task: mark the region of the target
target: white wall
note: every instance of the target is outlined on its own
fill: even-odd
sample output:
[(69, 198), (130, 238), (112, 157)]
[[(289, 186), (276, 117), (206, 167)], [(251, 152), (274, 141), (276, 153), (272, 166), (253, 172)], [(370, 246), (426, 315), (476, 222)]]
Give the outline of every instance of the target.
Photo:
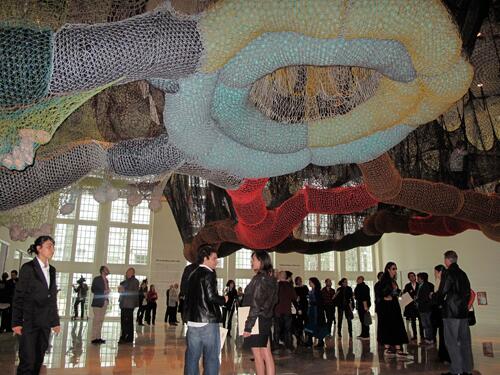
[(488, 239), (480, 232), (471, 230), (452, 237), (440, 237), (424, 235), (416, 236), (393, 234), (384, 235), (379, 246), (382, 259), (382, 268), (387, 261), (395, 261), (402, 276), (403, 281), (407, 282), (406, 275), (408, 271), (423, 271), (428, 272), (430, 281), (434, 279), (433, 269), (436, 264), (443, 264), (443, 253), (447, 250), (455, 250), (459, 256), (458, 264), (467, 274), (471, 282), (472, 289), (476, 291), (487, 291), (488, 306), (475, 306), (478, 323), (496, 323), (500, 314), (500, 283), (498, 277), (498, 272), (500, 265), (500, 243)]

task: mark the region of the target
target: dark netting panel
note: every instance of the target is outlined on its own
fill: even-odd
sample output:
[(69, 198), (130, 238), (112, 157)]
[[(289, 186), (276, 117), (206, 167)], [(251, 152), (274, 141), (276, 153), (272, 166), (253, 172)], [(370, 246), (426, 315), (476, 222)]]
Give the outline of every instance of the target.
[(174, 216), (182, 238), (184, 243), (190, 243), (193, 238), (199, 231), (203, 227), (208, 223), (213, 221), (236, 218), (230, 199), (225, 190), (207, 182), (206, 180), (191, 176), (176, 174), (173, 174), (165, 188), (164, 192)]

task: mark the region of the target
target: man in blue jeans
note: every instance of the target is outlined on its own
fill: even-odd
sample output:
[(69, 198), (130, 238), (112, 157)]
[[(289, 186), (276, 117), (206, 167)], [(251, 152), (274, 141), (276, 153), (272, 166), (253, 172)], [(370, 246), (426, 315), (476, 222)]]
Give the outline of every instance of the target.
[(217, 279), (215, 271), (218, 262), (216, 251), (207, 244), (199, 249), (197, 262), (198, 266), (189, 276), (185, 304), (185, 317), (188, 327), (186, 339), (187, 345), (184, 371), (184, 375), (199, 375), (199, 361), (203, 353), (204, 375), (218, 375), (220, 366), (219, 355), (221, 346), (219, 324), (222, 320), (220, 306), (224, 305), (228, 297), (223, 297), (218, 294), (217, 287)]

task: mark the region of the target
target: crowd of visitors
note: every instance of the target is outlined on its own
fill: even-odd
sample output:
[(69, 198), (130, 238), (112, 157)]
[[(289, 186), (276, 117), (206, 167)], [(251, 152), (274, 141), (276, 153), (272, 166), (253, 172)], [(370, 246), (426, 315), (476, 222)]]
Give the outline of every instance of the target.
[[(248, 307), (248, 312), (241, 335), (244, 339), (244, 346), (251, 349), (257, 374), (275, 374), (273, 353), (290, 353), (300, 346), (319, 349), (335, 343), (324, 340), (336, 334), (341, 339), (343, 321), (347, 321), (349, 340), (353, 337), (352, 321), (357, 314), (361, 328), (357, 339), (370, 341), (370, 326), (375, 319), (370, 312), (372, 304), (370, 288), (362, 275), (358, 276), (354, 290), (343, 277), (335, 288), (331, 279), (327, 278), (323, 287), (317, 277), (309, 278), (307, 287), (300, 276), (292, 278), (292, 273), (284, 270), (276, 272), (266, 251), (254, 251), (250, 261), (255, 274), (244, 291), (232, 280), (228, 280), (222, 297), (218, 292), (216, 272), (217, 252), (208, 245), (201, 248), (196, 262), (185, 267), (180, 286), (173, 283), (166, 292), (166, 321), (172, 326), (177, 325), (177, 312), (188, 327), (186, 339), (185, 374), (198, 374), (198, 363), (202, 354), (205, 374), (217, 374), (219, 370), (219, 352), (222, 344), (219, 331), (220, 323), (228, 330), (227, 337), (231, 337), (234, 316), (239, 307)], [(409, 357), (404, 346), (411, 342), (425, 347), (438, 345), (439, 360), (449, 363), (451, 374), (472, 374), (473, 362), (469, 325), (470, 311), (475, 295), (465, 272), (460, 269), (456, 252), (451, 250), (444, 253), (444, 264), (434, 267), (434, 283), (430, 282), (427, 272), (408, 273), (408, 283), (401, 289), (397, 279), (398, 269), (394, 262), (387, 262), (374, 287), (374, 310), (376, 314), (376, 339), (385, 357), (403, 360)], [(54, 241), (49, 235), (37, 238), (29, 250), (35, 259), (22, 265), (18, 279), (16, 271), (3, 274), (0, 283), (1, 332), (12, 331), (19, 337), (19, 373), (38, 373), (48, 344), (50, 331), (60, 332), (57, 307), (56, 270), (49, 262), (54, 253)], [(120, 345), (134, 341), (134, 310), (138, 308), (136, 319), (138, 324), (155, 325), (158, 295), (154, 285), (149, 285), (146, 279), (139, 283), (135, 276), (135, 268), (129, 268), (118, 288), (121, 323)], [(96, 344), (106, 343), (101, 336), (102, 325), (110, 299), (111, 291), (107, 277), (110, 273), (108, 266), (101, 266), (99, 275), (91, 283), (93, 318), (91, 343)], [(74, 307), (75, 316), (79, 316), (77, 306), (81, 305), (80, 316), (83, 317), (88, 288), (82, 276), (74, 287), (78, 297)], [(409, 336), (403, 319), (408, 321), (411, 331)]]

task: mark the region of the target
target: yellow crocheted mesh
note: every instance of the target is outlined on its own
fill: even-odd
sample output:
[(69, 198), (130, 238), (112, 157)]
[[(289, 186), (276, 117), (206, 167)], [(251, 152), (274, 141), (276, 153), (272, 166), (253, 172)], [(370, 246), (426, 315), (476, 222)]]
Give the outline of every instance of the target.
[[(346, 143), (399, 124), (401, 119), (413, 113), (418, 102), (421, 91), (420, 85), (416, 82), (404, 83), (396, 82), (384, 77), (380, 80), (378, 88), (374, 96), (365, 102), (360, 104), (352, 111), (344, 115), (317, 121), (309, 124), (309, 140), (308, 145), (311, 147), (324, 147)], [(387, 106), (390, 102), (391, 110), (387, 110)]]
[(213, 72), (220, 68), (240, 50), (254, 39), (267, 32), (281, 32), (292, 31), (318, 38), (334, 38), (339, 36), (342, 16), (346, 9), (346, 1), (316, 0), (285, 0), (281, 1), (261, 0), (250, 1), (246, 0), (236, 0), (232, 1), (220, 1), (203, 13), (199, 25), (206, 54), (201, 70), (205, 72)]
[[(216, 71), (251, 41), (264, 33), (286, 31), (291, 31), (318, 38), (336, 38), (341, 36), (347, 39), (363, 38), (400, 41), (406, 48), (417, 72), (417, 78), (409, 83), (392, 82), (386, 78), (380, 80), (379, 87), (371, 98), (347, 113), (309, 123), (309, 147), (324, 147), (347, 143), (381, 130), (388, 129), (398, 124), (416, 126), (433, 120), (447, 109), (467, 91), (473, 76), (471, 65), (461, 56), (461, 41), (456, 27), (444, 5), (438, 0), (403, 1), (399, 0), (369, 0), (265, 1), (225, 0), (218, 3), (202, 15), (200, 22), (201, 33), (204, 40), (205, 54), (201, 70), (208, 72)], [(305, 90), (307, 95), (313, 97), (316, 84), (313, 78), (307, 85)], [(275, 78), (288, 72), (284, 71), (276, 74)], [(310, 108), (306, 108), (307, 115), (311, 115)], [(288, 79), (279, 78), (284, 82)]]
[[(86, 92), (60, 97), (52, 97), (27, 108), (21, 109), (11, 112), (0, 112), (0, 139), (5, 150), (5, 145), (11, 145), (12, 149), (10, 153), (2, 155), (2, 161), (9, 165), (16, 165), (17, 169), (21, 169), (24, 164), (28, 164), (33, 158), (33, 151), (38, 145), (47, 143), (50, 139), (56, 130), (67, 117), (87, 100), (107, 87), (119, 82), (115, 81), (111, 83)], [(32, 131), (28, 135), (36, 134), (32, 148), (31, 147), (31, 138), (28, 146), (23, 141), (23, 137), (26, 137), (26, 130)], [(16, 159), (21, 159), (21, 162), (15, 163)], [(11, 164), (10, 159), (15, 159)]]
[(0, 211), (0, 225), (9, 227), (15, 224), (19, 225), (22, 229), (37, 229), (46, 223), (53, 223), (57, 213), (60, 192), (58, 191), (41, 198), (31, 203), (6, 211)]
[(417, 126), (433, 120), (446, 111), (451, 105), (462, 97), (467, 92), (473, 77), (473, 68), (462, 56), (455, 65), (445, 72), (439, 75), (431, 77), (420, 77), (416, 79), (422, 83), (423, 91), (423, 97), (414, 114), (404, 121), (407, 125)]
[(458, 31), (447, 10), (440, 0), (420, 0), (414, 1), (392, 0), (352, 0), (343, 26), (344, 37), (348, 39), (363, 38), (396, 40), (401, 42), (407, 49), (412, 59), (413, 64), (419, 75), (429, 76), (443, 73), (457, 62), (461, 52), (461, 42)]

